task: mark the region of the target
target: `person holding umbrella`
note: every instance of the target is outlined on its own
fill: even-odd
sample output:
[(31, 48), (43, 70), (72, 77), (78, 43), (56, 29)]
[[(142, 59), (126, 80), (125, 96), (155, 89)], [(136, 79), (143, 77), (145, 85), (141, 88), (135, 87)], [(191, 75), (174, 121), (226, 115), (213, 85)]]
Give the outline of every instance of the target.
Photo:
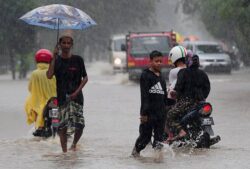
[(57, 94), (59, 109), (59, 114), (60, 120), (59, 133), (62, 150), (63, 152), (67, 152), (67, 128), (73, 126), (75, 131), (73, 142), (70, 148), (70, 150), (76, 151), (76, 146), (78, 142), (82, 135), (83, 129), (85, 127), (85, 123), (83, 113), (83, 96), (82, 89), (87, 84), (88, 78), (85, 67), (84, 61), (81, 56), (75, 55), (70, 52), (73, 46), (73, 37), (69, 34), (63, 34), (59, 39), (59, 41), (54, 50), (53, 54), (53, 58), (50, 64), (49, 68), (47, 72), (47, 78), (50, 79), (55, 75), (56, 79), (56, 84)]
[[(75, 126), (76, 130), (73, 142), (71, 149), (76, 150), (76, 144), (79, 140), (81, 136), (84, 127), (83, 106), (83, 98), (82, 89), (85, 85), (87, 83), (88, 79), (83, 59), (79, 56), (71, 54), (71, 50), (73, 45), (73, 39), (71, 35), (64, 35), (59, 38), (59, 30), (64, 29), (84, 30), (92, 26), (96, 25), (96, 23), (93, 19), (80, 9), (70, 6), (62, 4), (52, 4), (50, 5), (42, 6), (34, 9), (30, 11), (23, 15), (20, 19), (24, 21), (28, 24), (57, 30), (57, 44), (54, 50), (53, 58), (48, 71), (47, 72), (47, 76), (50, 80), (55, 74), (57, 82), (57, 95), (59, 103), (59, 107), (61, 114), (61, 120), (60, 131), (59, 133), (63, 152), (67, 152), (67, 138), (66, 134), (69, 124)], [(59, 48), (61, 48), (61, 52), (59, 56)]]

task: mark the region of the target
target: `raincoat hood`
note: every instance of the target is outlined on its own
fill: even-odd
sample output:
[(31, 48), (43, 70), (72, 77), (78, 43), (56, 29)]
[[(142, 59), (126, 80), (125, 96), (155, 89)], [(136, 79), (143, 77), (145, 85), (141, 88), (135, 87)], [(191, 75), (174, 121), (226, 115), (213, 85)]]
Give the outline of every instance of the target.
[(36, 67), (38, 68), (36, 69), (42, 70), (46, 70), (47, 71), (49, 67), (49, 64), (47, 63), (37, 63)]

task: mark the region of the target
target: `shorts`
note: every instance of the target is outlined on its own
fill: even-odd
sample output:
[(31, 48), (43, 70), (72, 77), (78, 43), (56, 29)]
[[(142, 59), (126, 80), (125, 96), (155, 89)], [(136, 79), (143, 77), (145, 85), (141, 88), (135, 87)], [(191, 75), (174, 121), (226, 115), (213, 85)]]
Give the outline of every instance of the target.
[(59, 121), (60, 119), (59, 129), (62, 129), (66, 127), (68, 128), (72, 128), (83, 129), (85, 126), (85, 122), (83, 114), (83, 106), (73, 101), (71, 101), (64, 105), (59, 107)]
[(173, 128), (179, 130), (183, 129), (182, 128), (180, 120), (185, 114), (186, 113), (194, 107), (195, 107), (196, 104), (194, 100), (189, 98), (180, 98), (172, 108), (167, 112), (167, 116), (166, 123), (168, 127)]

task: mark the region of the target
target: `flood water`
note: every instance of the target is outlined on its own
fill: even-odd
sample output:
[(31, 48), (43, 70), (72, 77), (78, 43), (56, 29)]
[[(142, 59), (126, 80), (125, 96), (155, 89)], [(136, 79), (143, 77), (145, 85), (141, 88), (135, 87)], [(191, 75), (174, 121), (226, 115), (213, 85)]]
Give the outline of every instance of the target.
[(250, 104), (250, 70), (246, 69), (235, 72), (230, 75), (209, 75), (211, 82), (212, 89), (208, 101), (212, 103), (214, 109), (213, 115), (215, 122), (214, 131), (221, 136), (222, 141), (208, 149), (199, 150), (187, 149), (173, 152), (168, 146), (164, 147), (163, 160), (159, 162), (155, 160), (155, 153), (149, 145), (145, 150), (141, 152), (142, 157), (135, 159), (130, 157), (133, 146), (138, 134), (140, 101), (139, 84), (128, 81), (126, 74), (113, 75), (108, 67), (87, 67), (89, 77), (89, 81), (83, 90), (85, 98), (85, 103), (84, 112), (86, 123), (83, 135), (80, 141), (76, 152), (69, 152), (66, 154), (62, 154), (58, 138), (45, 140), (32, 137), (33, 126), (28, 126), (25, 122), (24, 102), (28, 93), (27, 88), (28, 80), (21, 80), (12, 81), (9, 76), (3, 75), (0, 76), (0, 150), (0, 169), (46, 169), (50, 168), (63, 169), (148, 169), (156, 168), (161, 169), (165, 168), (172, 169), (225, 169), (250, 169), (250, 163), (249, 158), (250, 152), (250, 133), (248, 129), (250, 128)]

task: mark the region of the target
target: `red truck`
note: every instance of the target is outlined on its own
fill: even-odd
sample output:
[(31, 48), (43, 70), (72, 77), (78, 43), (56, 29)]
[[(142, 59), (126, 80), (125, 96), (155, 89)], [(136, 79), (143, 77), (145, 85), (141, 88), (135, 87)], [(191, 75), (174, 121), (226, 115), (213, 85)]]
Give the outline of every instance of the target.
[(145, 32), (136, 32), (130, 33), (126, 35), (126, 44), (123, 48), (123, 50), (126, 50), (127, 66), (127, 70), (129, 75), (129, 79), (132, 80), (139, 80), (141, 74), (143, 70), (144, 69), (148, 67), (149, 63), (149, 55), (153, 50), (157, 50), (163, 53), (163, 62), (162, 73), (163, 77), (167, 80), (171, 65), (169, 61), (168, 56), (170, 50), (176, 43), (176, 34), (172, 31), (168, 31), (170, 32), (157, 32), (153, 33)]

